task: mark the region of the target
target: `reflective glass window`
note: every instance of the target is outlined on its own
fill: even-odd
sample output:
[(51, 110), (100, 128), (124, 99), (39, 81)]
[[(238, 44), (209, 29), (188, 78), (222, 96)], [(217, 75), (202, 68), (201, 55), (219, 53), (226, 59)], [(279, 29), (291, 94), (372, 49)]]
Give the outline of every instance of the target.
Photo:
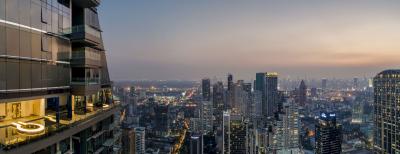
[(6, 5), (6, 20), (7, 20), (11, 22), (19, 23), (18, 19), (19, 17), (18, 12), (19, 14), (19, 10), (15, 8), (18, 8), (18, 1), (20, 0), (6, 0), (5, 7)]
[(41, 17), (42, 15), (42, 11), (40, 3), (34, 3), (32, 0), (31, 6), (31, 10), (30, 8), (31, 12), (30, 14), (31, 16), (31, 26), (38, 29), (42, 29), (42, 21)]
[(29, 31), (21, 30), (20, 31), (20, 56), (25, 57), (31, 57), (31, 50), (32, 52), (31, 45), (32, 41), (31, 40), (31, 33)]
[(32, 79), (31, 74), (32, 70), (31, 63), (30, 61), (21, 61), (20, 64), (20, 88), (23, 89), (27, 89), (31, 88), (31, 80), (32, 82), (31, 77)]
[(9, 59), (8, 61), (7, 59), (6, 69), (7, 83), (6, 81), (7, 89), (10, 90), (15, 89), (19, 89), (20, 87), (20, 79), (19, 81), (20, 74), (20, 70), (19, 61), (15, 60), (13, 60)]
[(31, 39), (32, 57), (35, 58), (41, 58), (41, 34), (37, 33), (31, 33)]
[(6, 41), (7, 45), (6, 46), (7, 50), (7, 54), (10, 55), (15, 56), (19, 56), (19, 41), (20, 43), (19, 34), (19, 30), (14, 28), (8, 28), (7, 26), (6, 31)]
[(32, 61), (32, 78), (31, 76), (32, 82), (32, 88), (40, 88), (41, 86), (42, 79), (42, 75), (41, 70), (42, 70), (41, 63), (36, 61)]
[(30, 10), (31, 0), (18, 0), (19, 4), (19, 18), (20, 24), (28, 26), (30, 26)]
[(0, 58), (0, 90), (5, 90), (6, 88), (6, 68), (5, 59)]

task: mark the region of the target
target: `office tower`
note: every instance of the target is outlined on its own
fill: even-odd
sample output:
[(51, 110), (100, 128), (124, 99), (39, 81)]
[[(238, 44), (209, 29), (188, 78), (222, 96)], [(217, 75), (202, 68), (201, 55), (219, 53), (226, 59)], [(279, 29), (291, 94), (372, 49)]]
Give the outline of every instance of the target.
[(228, 74), (227, 80), (227, 84), (228, 88), (227, 86), (228, 91), (234, 90), (233, 89), (233, 83), (234, 85), (233, 80), (233, 75), (232, 74)]
[(143, 127), (137, 127), (133, 130), (135, 130), (135, 141), (134, 139), (135, 143), (135, 148), (136, 154), (145, 154), (145, 128)]
[(204, 133), (208, 133), (213, 132), (213, 106), (212, 102), (208, 101), (202, 101), (201, 106), (201, 112), (202, 128), (202, 132)]
[(210, 79), (206, 78), (208, 79), (202, 79), (202, 92), (203, 100), (206, 101), (211, 101), (211, 89), (210, 85), (211, 85)]
[(243, 92), (242, 90), (243, 94), (244, 104), (243, 103), (244, 107), (245, 115), (248, 119), (251, 116), (252, 110), (253, 97), (252, 90), (252, 84), (250, 83), (243, 83)]
[(225, 111), (224, 114), (223, 124), (224, 128), (223, 130), (224, 134), (223, 139), (223, 145), (224, 145), (223, 149), (224, 149), (223, 153), (228, 154), (242, 154), (247, 152), (247, 123), (241, 115), (232, 113), (229, 111)]
[(356, 90), (359, 88), (358, 78), (354, 78), (353, 81), (353, 89)]
[(313, 97), (317, 97), (318, 95), (318, 93), (317, 88), (311, 88), (310, 91), (310, 96)]
[(225, 107), (224, 106), (225, 103), (224, 98), (224, 90), (223, 83), (221, 82), (217, 82), (217, 83), (213, 85), (213, 112), (215, 119), (214, 123), (214, 127), (217, 127), (222, 126), (221, 124), (223, 112)]
[(230, 153), (233, 154), (242, 154), (247, 153), (247, 131), (248, 133), (247, 127), (247, 123), (244, 119), (243, 116), (234, 114), (230, 116)]
[(360, 124), (362, 123), (363, 119), (363, 114), (364, 116), (363, 110), (364, 106), (362, 102), (363, 101), (361, 101), (357, 99), (353, 102), (352, 107), (352, 119), (351, 123)]
[(231, 104), (231, 109), (233, 109), (241, 112), (241, 113), (243, 112), (242, 107), (244, 102), (242, 101), (244, 101), (243, 90), (243, 80), (238, 80), (238, 82), (233, 85), (233, 93), (232, 97), (233, 95), (233, 100)]
[(400, 103), (399, 104), (400, 92), (400, 70), (385, 70), (375, 76), (373, 85), (374, 89), (374, 138), (374, 147), (377, 153), (387, 153), (389, 154), (400, 153), (400, 140), (399, 138), (400, 134), (400, 130), (398, 129), (400, 122), (400, 113), (399, 109)]
[(261, 93), (262, 103), (261, 101), (262, 105), (262, 109), (263, 111), (266, 110), (266, 106), (264, 106), (266, 101), (266, 95), (265, 97), (266, 93), (265, 91), (266, 85), (266, 73), (256, 73), (256, 78), (254, 86), (254, 91), (259, 91)]
[(336, 115), (333, 113), (321, 113), (321, 114), (315, 129), (316, 133), (316, 148), (315, 153), (318, 154), (340, 154), (341, 152), (342, 135), (341, 130), (341, 125), (339, 125), (336, 121)]
[(306, 104), (307, 100), (307, 87), (303, 79), (300, 84), (299, 88), (297, 92), (297, 102), (300, 106), (304, 106)]
[(298, 104), (292, 99), (288, 99), (283, 105), (283, 109), (281, 113), (278, 114), (279, 116), (275, 123), (274, 132), (273, 142), (272, 149), (278, 153), (285, 153), (289, 151), (300, 151), (299, 146), (300, 148), (299, 141), (299, 129), (300, 125), (299, 122), (299, 117)]
[(113, 103), (110, 83), (97, 10), (100, 0), (55, 0), (51, 1), (29, 0), (0, 0), (0, 146), (0, 153), (95, 153), (109, 153), (118, 150), (121, 133), (114, 126), (118, 124), (116, 114), (119, 110), (118, 104)]
[(276, 73), (268, 73), (267, 72), (265, 82), (266, 80), (266, 89), (265, 87), (266, 99), (265, 104), (263, 107), (264, 116), (267, 117), (272, 117), (277, 109), (278, 92), (278, 74)]
[(327, 84), (328, 80), (325, 78), (323, 78), (321, 82), (321, 86), (322, 90), (326, 90), (327, 88)]
[(232, 74), (228, 74), (227, 81), (227, 93), (226, 98), (227, 96), (226, 100), (227, 100), (226, 102), (225, 109), (231, 109), (234, 103), (235, 94), (234, 93), (234, 89), (233, 76)]
[(155, 112), (154, 121), (155, 121), (154, 126), (154, 130), (155, 130), (157, 135), (163, 136), (169, 134), (170, 129), (169, 124), (169, 119), (171, 118), (168, 118), (169, 114), (169, 107), (166, 105), (158, 105), (154, 107), (154, 114)]
[(201, 132), (203, 129), (203, 125), (202, 125), (203, 123), (201, 118), (190, 118), (189, 126), (189, 130), (192, 132)]
[(143, 127), (137, 127), (131, 126), (133, 127), (127, 127), (123, 128), (122, 137), (122, 148), (121, 152), (125, 154), (145, 154), (145, 128)]
[(254, 91), (252, 95), (253, 95), (252, 98), (253, 101), (252, 106), (252, 113), (253, 117), (261, 117), (262, 115), (262, 95), (260, 91)]
[(190, 140), (190, 154), (203, 154), (204, 145), (203, 136), (202, 134), (195, 133), (191, 135)]
[(221, 150), (221, 153), (225, 154), (229, 154), (231, 153), (230, 149), (231, 137), (230, 132), (231, 134), (230, 125), (230, 111), (228, 110), (223, 112), (223, 119), (222, 136), (222, 143), (218, 143), (222, 146), (220, 146)]

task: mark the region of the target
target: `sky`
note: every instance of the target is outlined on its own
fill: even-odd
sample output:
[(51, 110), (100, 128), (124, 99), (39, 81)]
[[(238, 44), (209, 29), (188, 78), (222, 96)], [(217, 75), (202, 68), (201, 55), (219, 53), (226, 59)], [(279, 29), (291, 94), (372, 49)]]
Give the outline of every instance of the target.
[(370, 77), (385, 69), (400, 68), (400, 1), (396, 0), (379, 1), (373, 0), (342, 0), (332, 1), (310, 0), (194, 0), (104, 0), (101, 5), (99, 11), (104, 41), (106, 49), (110, 75), (112, 80), (198, 80), (205, 77), (225, 77), (227, 73), (233, 73), (237, 79), (255, 79), (255, 72), (278, 72), (283, 78), (337, 78)]

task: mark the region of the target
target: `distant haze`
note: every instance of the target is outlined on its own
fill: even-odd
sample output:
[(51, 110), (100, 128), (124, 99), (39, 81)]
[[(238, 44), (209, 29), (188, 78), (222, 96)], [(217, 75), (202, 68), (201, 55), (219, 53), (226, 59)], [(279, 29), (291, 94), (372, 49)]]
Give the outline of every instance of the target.
[(229, 73), (235, 74), (237, 78), (254, 79), (256, 72), (271, 71), (280, 73), (282, 77), (305, 78), (315, 78), (328, 77), (345, 78), (371, 76), (386, 68), (400, 68), (400, 1), (396, 0), (381, 1), (359, 0), (347, 1), (343, 0), (333, 1), (309, 0), (279, 0), (274, 1), (260, 0), (163, 0), (156, 1), (145, 0), (108, 0), (103, 2), (99, 10), (105, 44), (107, 51), (109, 69), (112, 80), (169, 80), (176, 79), (195, 80), (205, 77), (222, 77)]

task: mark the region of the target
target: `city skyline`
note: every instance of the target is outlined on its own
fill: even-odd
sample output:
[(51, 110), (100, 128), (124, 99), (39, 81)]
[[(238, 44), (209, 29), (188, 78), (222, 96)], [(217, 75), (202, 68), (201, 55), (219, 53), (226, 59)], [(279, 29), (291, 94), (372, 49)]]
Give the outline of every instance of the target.
[[(299, 1), (295, 2), (283, 1), (227, 1), (201, 1), (181, 3), (177, 1), (160, 2), (134, 1), (114, 3), (106, 1), (100, 7), (100, 12), (108, 12), (101, 15), (101, 20), (106, 49), (110, 51), (108, 57), (111, 80), (169, 80), (173, 79), (196, 80), (206, 77), (224, 77), (228, 72), (234, 74), (239, 78), (248, 79), (254, 79), (253, 73), (262, 71), (271, 72), (279, 72), (281, 77), (304, 78), (333, 78), (372, 77), (381, 70), (399, 67), (396, 60), (400, 53), (396, 52), (400, 47), (397, 42), (400, 38), (398, 27), (400, 23), (398, 17), (399, 11), (396, 7), (400, 2), (396, 1), (377, 2), (373, 1), (328, 1)], [(120, 66), (129, 66), (122, 69)], [(118, 16), (129, 16), (122, 18)]]

